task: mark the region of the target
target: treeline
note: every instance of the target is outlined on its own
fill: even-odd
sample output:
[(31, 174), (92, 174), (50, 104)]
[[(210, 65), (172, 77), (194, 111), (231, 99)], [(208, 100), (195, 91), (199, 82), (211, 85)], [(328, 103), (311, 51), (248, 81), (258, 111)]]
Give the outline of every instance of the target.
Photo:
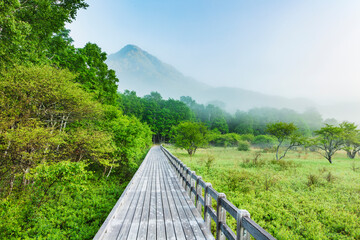
[(178, 100), (170, 99), (164, 100), (159, 93), (153, 92), (143, 97), (136, 96), (136, 92), (127, 90), (119, 96), (119, 105), (125, 114), (135, 116), (143, 122), (149, 125), (153, 133), (153, 143), (168, 142), (172, 139), (171, 128), (184, 121), (201, 122), (210, 130), (221, 134), (234, 133), (242, 135), (248, 134), (256, 136), (268, 134), (267, 129), (267, 124), (275, 122), (291, 122), (295, 124), (303, 135), (309, 136), (313, 135), (314, 131), (319, 129), (330, 120), (323, 120), (322, 116), (315, 110), (311, 109), (301, 113), (288, 109), (262, 108), (255, 108), (248, 111), (238, 111), (234, 114), (228, 113), (221, 108), (212, 104), (199, 104), (189, 96), (183, 96)]
[(65, 24), (75, 19), (77, 10), (88, 7), (84, 0), (57, 1), (47, 0), (20, 1), (14, 0), (8, 0), (0, 2), (0, 216), (0, 239), (91, 239), (99, 228), (135, 171), (151, 144), (152, 133), (148, 125), (133, 116), (124, 114), (119, 104), (120, 96), (117, 92), (117, 79), (114, 71), (109, 69), (105, 63), (106, 55), (96, 44), (88, 43), (82, 48), (75, 48), (69, 35), (69, 31), (64, 28)]

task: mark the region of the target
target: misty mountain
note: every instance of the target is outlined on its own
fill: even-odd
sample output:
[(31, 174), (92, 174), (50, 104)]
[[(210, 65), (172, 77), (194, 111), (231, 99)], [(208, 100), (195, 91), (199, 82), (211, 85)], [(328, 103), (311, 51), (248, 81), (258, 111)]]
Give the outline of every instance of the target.
[(147, 95), (152, 91), (157, 91), (165, 98), (172, 98), (179, 99), (180, 96), (190, 96), (198, 102), (203, 103), (216, 102), (224, 106), (226, 110), (233, 112), (238, 109), (245, 110), (256, 107), (290, 108), (295, 110), (302, 111), (310, 107), (314, 107), (314, 103), (305, 99), (292, 99), (264, 94), (239, 88), (219, 87), (213, 87), (189, 77), (185, 76), (169, 64), (164, 63), (154, 56), (134, 45), (127, 45), (118, 52), (114, 54), (109, 55), (107, 62), (110, 68), (114, 69), (119, 79), (119, 91), (123, 91), (126, 89), (136, 91), (139, 96)]

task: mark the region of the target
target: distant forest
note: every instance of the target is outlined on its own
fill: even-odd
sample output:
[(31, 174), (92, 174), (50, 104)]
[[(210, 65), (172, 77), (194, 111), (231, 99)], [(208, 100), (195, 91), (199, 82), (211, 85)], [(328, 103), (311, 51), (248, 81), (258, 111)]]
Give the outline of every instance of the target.
[(259, 135), (263, 135), (267, 134), (267, 124), (275, 122), (281, 122), (294, 123), (302, 134), (306, 136), (312, 136), (314, 131), (319, 129), (326, 123), (337, 125), (336, 119), (323, 119), (319, 112), (314, 109), (310, 109), (302, 113), (289, 109), (263, 108), (256, 108), (245, 111), (238, 111), (234, 114), (230, 114), (218, 106), (211, 104), (204, 105), (198, 103), (189, 96), (183, 96), (178, 100), (170, 99), (164, 100), (159, 93), (153, 92), (141, 98), (133, 91), (126, 90), (125, 92), (119, 95), (119, 106), (125, 114), (134, 116), (148, 124), (153, 133), (153, 142), (158, 143), (171, 141), (171, 128), (183, 121), (192, 121), (204, 123), (208, 129), (223, 134), (230, 133)]

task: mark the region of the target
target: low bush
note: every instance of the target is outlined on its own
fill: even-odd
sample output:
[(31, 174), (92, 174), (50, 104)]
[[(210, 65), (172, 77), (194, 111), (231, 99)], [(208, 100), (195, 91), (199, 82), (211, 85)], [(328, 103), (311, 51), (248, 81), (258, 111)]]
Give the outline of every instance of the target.
[(250, 143), (246, 141), (241, 140), (240, 142), (239, 140), (238, 147), (238, 151), (249, 151), (250, 149)]
[(252, 144), (258, 147), (265, 148), (270, 148), (274, 146), (277, 140), (273, 137), (269, 135), (259, 135), (253, 138)]

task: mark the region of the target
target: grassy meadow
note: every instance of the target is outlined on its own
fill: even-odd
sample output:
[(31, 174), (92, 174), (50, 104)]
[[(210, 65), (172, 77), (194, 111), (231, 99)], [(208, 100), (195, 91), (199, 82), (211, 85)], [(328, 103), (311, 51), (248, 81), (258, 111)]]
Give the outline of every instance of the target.
[[(332, 165), (318, 153), (302, 150), (290, 151), (284, 160), (275, 161), (275, 153), (257, 149), (245, 152), (239, 151), (235, 148), (212, 147), (204, 149), (198, 149), (195, 155), (191, 157), (183, 150), (167, 144), (169, 150), (206, 181), (211, 183), (217, 191), (225, 193), (228, 199), (239, 208), (249, 210), (252, 219), (278, 239), (360, 239), (360, 159), (347, 159), (345, 152), (340, 152), (335, 155)], [(234, 229), (234, 219), (228, 217), (227, 222)]]

